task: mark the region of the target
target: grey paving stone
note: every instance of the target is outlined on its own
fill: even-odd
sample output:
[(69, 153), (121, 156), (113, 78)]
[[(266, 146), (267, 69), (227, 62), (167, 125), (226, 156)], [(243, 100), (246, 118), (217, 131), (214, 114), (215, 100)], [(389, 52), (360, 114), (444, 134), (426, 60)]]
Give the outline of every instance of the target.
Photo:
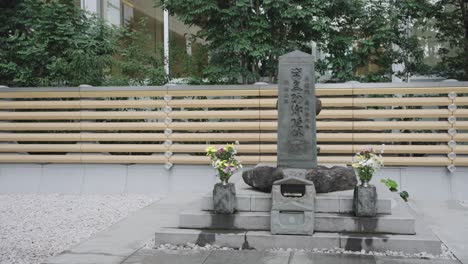
[[(314, 230), (318, 232), (354, 232), (377, 233), (404, 234), (415, 234), (415, 219), (407, 213), (403, 214), (387, 215), (379, 215), (376, 217), (357, 217), (350, 215), (343, 214), (315, 213), (315, 219)], [(270, 212), (238, 212), (232, 215), (220, 215), (205, 211), (188, 210), (183, 212), (179, 216), (179, 228), (224, 229), (255, 230), (270, 230)]]
[(290, 264), (374, 264), (377, 262), (373, 256), (349, 255), (343, 255), (321, 254), (306, 252), (308, 253), (295, 252), (292, 257)]
[(302, 249), (325, 248), (340, 248), (340, 237), (338, 234), (330, 233), (315, 233), (311, 236), (295, 235), (273, 235), (267, 231), (248, 231), (247, 233), (246, 240), (249, 246), (258, 250), (270, 249), (275, 248), (295, 248)]
[(144, 249), (139, 251), (135, 254), (130, 257), (125, 261), (121, 264), (200, 264), (205, 263), (206, 260), (211, 253), (210, 251), (195, 251), (181, 250), (177, 251), (167, 250), (156, 250)]
[[(315, 212), (324, 213), (353, 213), (353, 206), (352, 195), (337, 195), (326, 194), (328, 195), (318, 194), (315, 200)], [(240, 193), (237, 193), (237, 210), (240, 211), (265, 212), (271, 211), (272, 205), (271, 194), (262, 193), (262, 195), (259, 195), (250, 193), (248, 194), (240, 190)], [(390, 214), (392, 209), (392, 199), (386, 198), (379, 198), (377, 201), (377, 212), (380, 214)], [(213, 210), (212, 198), (211, 194), (207, 194), (201, 198), (201, 209), (209, 211)], [(236, 185), (236, 192), (239, 191)]]
[(385, 257), (376, 257), (376, 264), (461, 264), (460, 262), (456, 260), (438, 259), (413, 259), (405, 258)]
[(68, 253), (64, 254), (58, 255), (50, 259), (42, 264), (66, 264), (64, 263), (71, 264), (111, 264), (120, 263), (125, 260), (127, 256), (119, 256), (107, 254), (79, 254)]
[(233, 231), (211, 230), (182, 229), (169, 228), (165, 228), (156, 232), (155, 237), (155, 246), (158, 246), (162, 244), (182, 245), (187, 243), (191, 243), (203, 246), (207, 244), (217, 245), (223, 247), (237, 248), (241, 248), (244, 246), (246, 237), (246, 231)]
[(251, 264), (288, 264), (289, 257), (289, 253), (283, 252), (278, 253), (274, 252), (244, 250), (243, 250), (241, 251), (214, 251), (209, 255), (204, 264)]

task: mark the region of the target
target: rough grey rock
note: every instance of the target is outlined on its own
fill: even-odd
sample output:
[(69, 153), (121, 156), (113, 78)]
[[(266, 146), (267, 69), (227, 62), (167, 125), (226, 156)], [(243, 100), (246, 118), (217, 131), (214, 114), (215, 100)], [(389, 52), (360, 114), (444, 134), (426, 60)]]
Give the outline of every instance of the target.
[(277, 169), (276, 164), (258, 164), (252, 169), (247, 170), (243, 172), (242, 177), (245, 183), (254, 188), (263, 192), (271, 192), (272, 186), (274, 182), (278, 180), (283, 179), (282, 171)]
[(214, 212), (218, 214), (233, 214), (236, 208), (236, 192), (234, 183), (228, 183), (225, 185), (222, 183), (216, 183), (213, 190), (213, 202)]
[(354, 196), (353, 207), (355, 215), (361, 217), (371, 217), (376, 216), (377, 212), (377, 194), (375, 186), (371, 186), (365, 187), (360, 185), (355, 187), (354, 192)]
[(347, 190), (352, 190), (357, 185), (357, 181), (354, 170), (350, 167), (336, 166), (329, 168), (325, 166), (319, 166), (316, 168), (308, 170), (303, 169), (283, 168), (278, 168), (274, 165), (270, 164), (259, 164), (254, 168), (243, 172), (243, 179), (246, 184), (258, 190), (265, 192), (271, 192), (273, 182), (284, 178), (291, 177), (307, 178), (306, 179), (313, 182), (317, 193), (324, 193)]
[(321, 111), (322, 107), (322, 103), (320, 99), (318, 98), (316, 98), (316, 106), (315, 104), (316, 115), (320, 115), (319, 114)]
[(357, 184), (357, 180), (354, 169), (352, 167), (336, 166), (329, 168), (325, 166), (320, 166), (320, 164), (317, 168), (309, 170), (306, 176), (306, 179), (314, 182), (317, 193), (325, 193), (337, 191), (350, 190), (354, 188)]

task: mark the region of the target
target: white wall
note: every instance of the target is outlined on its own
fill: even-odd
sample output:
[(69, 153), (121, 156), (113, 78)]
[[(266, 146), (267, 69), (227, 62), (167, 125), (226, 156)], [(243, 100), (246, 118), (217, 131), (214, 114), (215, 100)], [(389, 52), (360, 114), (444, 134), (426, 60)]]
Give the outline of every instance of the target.
[[(96, 164), (0, 164), (0, 193), (72, 193), (77, 194), (100, 193), (149, 193), (164, 194), (170, 192), (209, 192), (216, 181), (213, 169), (206, 165), (176, 165), (168, 172), (163, 165), (140, 165)], [(380, 178), (392, 178), (398, 182), (401, 190), (407, 190), (412, 198), (428, 200), (468, 200), (468, 167), (458, 167), (454, 174), (448, 173), (445, 167), (386, 167), (376, 175), (372, 182), (374, 184), (380, 184)]]

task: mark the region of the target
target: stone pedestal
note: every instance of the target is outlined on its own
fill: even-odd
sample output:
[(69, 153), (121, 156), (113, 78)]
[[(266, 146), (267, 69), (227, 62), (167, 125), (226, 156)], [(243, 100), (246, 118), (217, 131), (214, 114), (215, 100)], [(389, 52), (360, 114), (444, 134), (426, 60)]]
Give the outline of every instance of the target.
[(213, 191), (213, 207), (214, 213), (219, 214), (234, 214), (236, 207), (236, 192), (234, 183), (228, 183), (225, 185), (222, 183), (215, 183)]
[(363, 217), (371, 217), (376, 216), (377, 212), (377, 194), (376, 187), (371, 185), (366, 187), (360, 185), (355, 187), (354, 192), (353, 208), (356, 216)]
[(274, 183), (272, 190), (272, 205), (270, 221), (271, 234), (282, 234), (311, 235), (314, 233), (315, 201), (316, 192), (313, 183), (304, 179), (293, 177), (279, 180)]

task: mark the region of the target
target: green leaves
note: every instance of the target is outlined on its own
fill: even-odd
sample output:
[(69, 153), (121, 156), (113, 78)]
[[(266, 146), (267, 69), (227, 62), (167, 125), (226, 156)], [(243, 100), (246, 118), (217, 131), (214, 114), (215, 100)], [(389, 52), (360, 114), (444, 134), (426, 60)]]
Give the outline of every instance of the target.
[(7, 8), (0, 9), (0, 16), (4, 21), (0, 25), (0, 83), (10, 86), (76, 86), (80, 84), (100, 85), (105, 78), (106, 69), (110, 66), (110, 58), (113, 52), (113, 45), (108, 39), (112, 39), (112, 30), (97, 18), (85, 13), (82, 9), (76, 6), (73, 0), (54, 0), (50, 1), (22, 0)]
[[(381, 183), (385, 184), (391, 192), (398, 192), (398, 184), (393, 180), (388, 178), (386, 179), (381, 179)], [(406, 202), (408, 202), (409, 197), (409, 193), (406, 191), (403, 191), (399, 192), (400, 197)]]
[(398, 190), (398, 185), (394, 180), (387, 178), (389, 179), (381, 179), (381, 183), (385, 184), (389, 189), (389, 190), (393, 192), (397, 192)]

